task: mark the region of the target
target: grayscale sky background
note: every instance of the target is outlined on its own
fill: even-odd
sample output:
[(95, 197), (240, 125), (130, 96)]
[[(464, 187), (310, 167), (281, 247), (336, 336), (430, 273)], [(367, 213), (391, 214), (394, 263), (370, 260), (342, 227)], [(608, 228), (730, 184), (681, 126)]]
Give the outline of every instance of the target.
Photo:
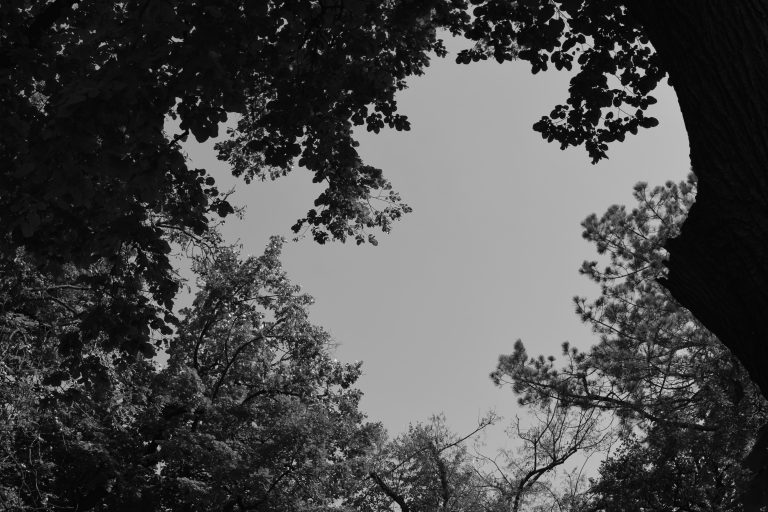
[[(569, 74), (551, 71), (532, 76), (526, 63), (456, 65), (450, 57), (437, 60), (399, 96), (399, 110), (409, 116), (413, 128), (408, 132), (385, 131), (377, 135), (358, 132), (364, 162), (381, 168), (414, 211), (396, 224), (391, 235), (378, 235), (379, 247), (333, 244), (319, 246), (309, 238), (285, 245), (283, 263), (291, 278), (317, 299), (310, 318), (330, 332), (338, 343), (337, 357), (343, 361), (364, 360), (364, 375), (358, 384), (365, 394), (362, 404), (370, 419), (383, 422), (392, 435), (404, 431), (410, 423), (443, 411), (452, 430), (467, 433), (490, 408), (511, 419), (518, 409), (510, 389), (496, 389), (488, 377), (500, 354), (510, 352), (515, 339), (522, 338), (531, 354), (559, 355), (563, 340), (586, 349), (597, 340), (574, 314), (573, 295), (596, 296), (598, 289), (577, 272), (582, 260), (596, 258), (594, 248), (582, 239), (580, 223), (589, 213), (601, 213), (613, 203), (632, 205), (631, 189), (638, 180), (654, 184), (683, 179), (689, 171), (688, 144), (676, 99), (668, 85), (655, 94), (659, 100), (653, 112), (662, 124), (611, 147), (608, 160), (592, 166), (582, 147), (563, 151), (545, 141), (530, 126), (566, 98)], [(306, 170), (300, 169), (276, 182), (238, 183), (215, 157), (211, 144), (185, 146), (194, 165), (211, 169), (222, 190), (237, 185), (232, 202), (248, 207), (243, 221), (228, 219), (224, 231), (228, 241), (240, 240), (247, 254), (261, 254), (271, 234), (293, 237), (289, 227), (310, 208), (319, 191)]]

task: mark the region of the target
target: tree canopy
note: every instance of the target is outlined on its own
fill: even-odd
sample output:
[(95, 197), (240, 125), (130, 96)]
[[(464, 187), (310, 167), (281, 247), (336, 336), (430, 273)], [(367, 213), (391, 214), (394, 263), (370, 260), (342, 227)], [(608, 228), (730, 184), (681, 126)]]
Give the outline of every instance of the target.
[[(367, 422), (358, 407), (361, 392), (353, 387), (360, 374), (360, 363), (344, 364), (332, 358), (330, 335), (308, 321), (306, 309), (313, 301), (288, 280), (278, 261), (282, 241), (273, 238), (263, 257), (242, 259), (232, 249), (223, 248), (196, 261), (200, 289), (192, 306), (182, 311), (178, 330), (170, 339), (167, 366), (160, 368), (141, 358), (128, 362), (118, 349), (107, 350), (97, 343), (73, 354), (64, 349), (70, 326), (59, 310), (75, 309), (90, 297), (87, 291), (65, 289), (52, 300), (39, 300), (46, 291), (39, 284), (46, 278), (18, 259), (16, 288), (7, 287), (18, 297), (29, 296), (28, 303), (14, 309), (5, 304), (0, 323), (2, 403), (0, 410), (0, 501), (7, 510), (218, 510), (225, 511), (322, 509), (349, 495), (355, 481), (365, 476), (367, 457), (382, 434), (381, 425)], [(71, 359), (84, 358), (72, 371)]]
[[(217, 150), (245, 180), (275, 178), (290, 171), (295, 163), (308, 169), (326, 188), (294, 229), (309, 228), (317, 242), (353, 237), (359, 244), (370, 239), (369, 227), (387, 230), (407, 209), (379, 170), (365, 164), (358, 156), (352, 128), (408, 130), (408, 119), (397, 111), (396, 95), (409, 77), (423, 73), (431, 55), (445, 56), (439, 30), (466, 37), (474, 45), (458, 53), (457, 62), (526, 60), (537, 73), (551, 66), (575, 70), (567, 100), (534, 126), (545, 138), (563, 146), (584, 145), (594, 162), (606, 156), (609, 144), (658, 122), (646, 113), (654, 102), (653, 89), (667, 76), (677, 93), (690, 138), (693, 170), (699, 178), (699, 198), (678, 238), (670, 242), (670, 272), (663, 281), (677, 299), (736, 353), (762, 388), (768, 388), (760, 369), (767, 359), (760, 345), (746, 340), (767, 334), (760, 319), (768, 304), (761, 291), (768, 287), (768, 270), (762, 262), (768, 229), (750, 213), (766, 209), (762, 162), (764, 120), (744, 112), (768, 112), (756, 87), (764, 77), (751, 76), (768, 45), (760, 25), (766, 8), (753, 4), (674, 2), (578, 0), (521, 1), (481, 0), (395, 0), (386, 2), (294, 0), (245, 3), (162, 0), (131, 0), (110, 4), (69, 0), (7, 2), (0, 6), (0, 97), (5, 115), (2, 122), (3, 194), (0, 198), (0, 218), (6, 229), (2, 254), (10, 258), (20, 246), (42, 266), (108, 264), (113, 269), (97, 281), (85, 274), (81, 279), (104, 295), (119, 287), (136, 291), (109, 311), (138, 335), (112, 340), (129, 352), (152, 352), (143, 324), (165, 323), (176, 288), (168, 258), (167, 234), (173, 230), (199, 235), (208, 228), (208, 213), (227, 214), (233, 210), (206, 169), (189, 169), (178, 143), (190, 134), (202, 141), (216, 135), (222, 120), (237, 114), (237, 126)], [(732, 246), (753, 271), (748, 275), (732, 264)], [(166, 117), (176, 118), (180, 133), (165, 134)], [(719, 301), (725, 296), (733, 307), (725, 314)]]
[[(479, 451), (471, 452), (435, 418), (430, 425), (419, 424), (378, 451), (369, 482), (358, 499), (366, 510), (459, 510), (548, 510), (594, 512), (621, 510), (759, 511), (765, 502), (767, 402), (739, 362), (720, 341), (679, 304), (658, 281), (666, 273), (664, 242), (677, 234), (694, 199), (697, 183), (692, 174), (687, 181), (653, 188), (642, 182), (634, 188), (636, 207), (613, 206), (601, 216), (591, 215), (583, 223), (584, 237), (595, 245), (602, 260), (584, 262), (580, 271), (600, 286), (600, 296), (593, 300), (575, 298), (576, 311), (601, 339), (589, 351), (563, 344), (564, 363), (553, 356), (530, 357), (521, 341), (516, 342), (513, 354), (502, 356), (492, 378), (499, 385), (510, 385), (522, 405), (528, 406), (530, 427), (522, 427), (519, 419), (509, 434), (519, 442), (518, 449), (490, 456)], [(587, 484), (581, 471), (561, 471), (566, 464), (577, 461), (577, 453), (608, 455)]]
[[(744, 479), (733, 461), (745, 457), (764, 418), (763, 402), (743, 371), (768, 395), (765, 312), (768, 306), (766, 151), (768, 99), (764, 93), (768, 8), (759, 2), (552, 0), (388, 0), (273, 0), (261, 2), (16, 0), (0, 4), (0, 176), (0, 255), (3, 421), (2, 490), (4, 505), (33, 507), (74, 506), (81, 508), (186, 504), (191, 511), (209, 499), (229, 510), (269, 507), (323, 506), (341, 498), (339, 487), (361, 471), (354, 463), (378, 434), (357, 412), (357, 394), (350, 387), (360, 371), (329, 360), (326, 335), (306, 322), (306, 299), (288, 284), (276, 263), (277, 241), (262, 259), (242, 261), (224, 249), (197, 265), (204, 284), (197, 303), (179, 318), (172, 311), (179, 284), (169, 259), (173, 242), (210, 243), (212, 218), (234, 212), (207, 169), (190, 169), (179, 144), (190, 134), (201, 142), (217, 135), (221, 122), (236, 115), (236, 126), (216, 149), (245, 181), (274, 179), (301, 165), (326, 187), (294, 230), (309, 229), (316, 241), (347, 240), (376, 242), (369, 229), (388, 230), (408, 209), (380, 171), (359, 159), (353, 128), (408, 130), (408, 119), (397, 110), (396, 96), (409, 77), (423, 73), (431, 55), (446, 56), (439, 31), (465, 36), (472, 46), (458, 53), (457, 62), (526, 60), (534, 73), (553, 67), (575, 70), (567, 100), (533, 126), (546, 139), (563, 147), (583, 145), (594, 162), (606, 157), (609, 145), (658, 122), (648, 113), (654, 88), (667, 76), (675, 89), (688, 130), (697, 197), (692, 203), (693, 182), (637, 193), (645, 203), (631, 214), (619, 208), (585, 223), (586, 234), (613, 257), (606, 271), (590, 263), (582, 270), (604, 286), (599, 301), (576, 305), (603, 338), (596, 348), (586, 353), (566, 347), (567, 367), (528, 357), (521, 343), (493, 375), (499, 383), (509, 378), (525, 400), (556, 400), (574, 407), (611, 410), (647, 433), (646, 441), (626, 441), (623, 453), (604, 467), (599, 507), (619, 506), (612, 493), (629, 489), (654, 507), (664, 499), (705, 507), (726, 506)], [(648, 478), (669, 479), (670, 475), (708, 490), (704, 506), (677, 488), (659, 486), (655, 495), (642, 487)], [(146, 359), (168, 346), (169, 366), (160, 371)], [(620, 471), (629, 462), (644, 465), (643, 479)], [(752, 473), (763, 470), (764, 454), (752, 451)], [(170, 118), (178, 124), (178, 133), (166, 133)]]
[[(110, 266), (110, 271), (97, 277), (82, 275), (80, 280), (108, 295), (115, 287), (136, 289), (129, 303), (110, 309), (109, 316), (123, 315), (139, 332), (115, 341), (128, 352), (153, 351), (142, 328), (148, 321), (164, 322), (178, 288), (168, 258), (168, 233), (179, 232), (198, 237), (208, 229), (209, 214), (227, 215), (233, 210), (206, 169), (190, 169), (179, 144), (190, 134), (201, 142), (217, 135), (221, 122), (236, 114), (237, 126), (218, 147), (220, 158), (231, 163), (234, 174), (249, 180), (275, 178), (290, 171), (296, 162), (327, 187), (295, 229), (308, 225), (317, 242), (354, 237), (358, 243), (375, 240), (369, 228), (388, 229), (408, 209), (378, 170), (360, 161), (352, 134), (353, 127), (408, 129), (408, 120), (397, 112), (395, 93), (405, 87), (405, 78), (422, 73), (430, 53), (444, 54), (437, 27), (458, 28), (464, 2), (315, 2), (306, 0), (249, 3), (136, 0), (115, 3), (41, 0), (33, 2), (4, 2), (0, 9), (0, 98), (3, 108), (0, 154), (3, 161), (0, 218), (4, 227), (2, 255), (11, 259), (19, 246), (40, 265), (57, 271), (67, 263), (83, 268), (97, 263)], [(167, 118), (176, 119), (181, 133), (165, 134)]]
[(588, 510), (743, 510), (744, 503), (756, 510), (765, 502), (764, 485), (766, 458), (762, 431), (768, 420), (767, 403), (736, 357), (661, 286), (658, 279), (664, 275), (665, 240), (676, 235), (694, 199), (697, 183), (692, 175), (688, 181), (650, 188), (644, 182), (635, 187), (636, 208), (613, 206), (602, 216), (591, 215), (583, 223), (585, 238), (593, 243), (608, 262), (586, 261), (580, 271), (601, 286), (601, 295), (592, 301), (576, 297), (576, 311), (601, 339), (588, 352), (563, 344), (564, 365), (558, 365), (555, 357), (530, 357), (521, 341), (516, 342), (513, 354), (502, 356), (492, 377), (497, 384), (510, 384), (522, 403), (544, 404), (554, 401), (576, 409), (606, 411), (620, 419), (621, 448), (603, 463), (599, 476), (587, 494)]
[(583, 144), (594, 161), (606, 156), (609, 143), (623, 140), (626, 134), (658, 123), (644, 112), (656, 101), (651, 92), (667, 76), (677, 95), (689, 137), (692, 169), (698, 179), (697, 198), (677, 238), (667, 240), (669, 272), (662, 281), (674, 297), (735, 353), (768, 397), (768, 380), (763, 369), (768, 361), (764, 340), (768, 332), (761, 318), (768, 306), (764, 291), (768, 285), (768, 268), (764, 260), (768, 229), (764, 213), (768, 205), (768, 183), (764, 178), (768, 101), (760, 86), (768, 80), (761, 65), (768, 43), (765, 28), (766, 5), (758, 3), (629, 0), (621, 2), (590, 0), (515, 1), (477, 0), (465, 35), (477, 44), (458, 56), (462, 63), (492, 57), (502, 61), (519, 58), (530, 62), (534, 73), (549, 67), (575, 69), (567, 100), (534, 126), (547, 140), (560, 142), (561, 147)]

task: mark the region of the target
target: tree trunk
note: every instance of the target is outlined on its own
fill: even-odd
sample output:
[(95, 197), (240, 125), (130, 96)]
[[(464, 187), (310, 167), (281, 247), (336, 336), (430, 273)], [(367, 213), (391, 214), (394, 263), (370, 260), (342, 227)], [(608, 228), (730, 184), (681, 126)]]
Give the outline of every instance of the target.
[[(669, 276), (662, 282), (680, 303), (687, 308), (738, 357), (764, 396), (768, 399), (768, 0), (630, 0), (627, 4), (631, 14), (640, 22), (667, 69), (678, 98), (689, 138), (692, 168), (698, 179), (697, 197), (679, 236), (667, 243)], [(745, 510), (756, 511), (768, 501), (765, 492), (768, 430), (763, 429), (746, 465), (753, 475), (742, 497)]]
[(677, 300), (725, 343), (744, 365), (764, 396), (768, 397), (768, 0), (635, 0), (626, 2), (630, 13), (640, 22), (666, 67), (678, 98), (689, 137), (692, 168), (698, 179), (697, 198), (678, 238), (669, 241), (669, 276), (663, 283)]

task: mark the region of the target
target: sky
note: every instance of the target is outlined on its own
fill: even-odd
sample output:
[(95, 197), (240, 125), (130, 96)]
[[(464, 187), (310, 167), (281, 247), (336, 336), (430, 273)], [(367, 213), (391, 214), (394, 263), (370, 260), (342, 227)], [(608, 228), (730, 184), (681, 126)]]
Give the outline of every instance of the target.
[[(410, 422), (425, 420), (432, 414), (443, 413), (456, 433), (469, 432), (490, 408), (508, 419), (521, 412), (510, 389), (497, 389), (488, 378), (500, 354), (509, 353), (516, 338), (522, 339), (531, 355), (559, 355), (563, 340), (586, 350), (598, 340), (574, 313), (573, 296), (596, 297), (599, 290), (577, 271), (583, 260), (597, 258), (594, 248), (581, 238), (580, 222), (591, 213), (600, 214), (613, 204), (632, 205), (631, 189), (638, 180), (656, 184), (684, 179), (690, 168), (688, 143), (677, 101), (671, 88), (666, 85), (655, 94), (659, 101), (653, 112), (661, 124), (610, 148), (608, 160), (593, 166), (583, 148), (560, 149), (532, 130), (531, 125), (567, 97), (568, 73), (553, 71), (532, 75), (526, 62), (456, 65), (450, 57), (434, 60), (424, 76), (413, 78), (398, 98), (400, 112), (408, 115), (413, 129), (407, 132), (384, 131), (377, 135), (357, 131), (363, 162), (379, 167), (414, 211), (395, 224), (391, 235), (378, 234), (379, 245), (315, 244), (310, 237), (285, 245), (282, 262), (291, 279), (317, 300), (310, 312), (312, 321), (330, 331), (338, 345), (335, 356), (342, 361), (363, 360), (364, 375), (358, 383), (364, 394), (361, 406), (371, 420), (381, 421), (393, 436), (405, 430)], [(277, 181), (246, 184), (231, 177), (227, 166), (216, 160), (212, 145), (189, 142), (185, 148), (193, 166), (208, 168), (221, 188), (237, 187), (230, 201), (247, 208), (242, 220), (230, 218), (222, 229), (228, 242), (240, 241), (246, 254), (261, 255), (271, 234), (294, 238), (289, 227), (309, 210), (321, 189), (311, 183), (311, 174), (300, 167)]]

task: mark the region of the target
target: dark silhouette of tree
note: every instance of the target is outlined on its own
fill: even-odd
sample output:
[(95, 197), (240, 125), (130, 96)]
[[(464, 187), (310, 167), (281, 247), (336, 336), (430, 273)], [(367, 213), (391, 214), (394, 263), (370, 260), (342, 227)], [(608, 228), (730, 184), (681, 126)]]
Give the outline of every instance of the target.
[(620, 450), (602, 464), (599, 479), (594, 482), (589, 493), (591, 499), (585, 509), (592, 511), (610, 511), (619, 510), (632, 512), (689, 510), (693, 512), (718, 511), (738, 511), (745, 510), (739, 500), (741, 490), (737, 484), (749, 477), (741, 468), (738, 460), (728, 457), (712, 456), (710, 443), (702, 442), (700, 434), (683, 430), (671, 430), (662, 428), (645, 434), (643, 441), (633, 438), (626, 439)]
[[(80, 281), (102, 294), (123, 297), (98, 321), (119, 324), (109, 340), (129, 353), (152, 353), (147, 324), (167, 324), (177, 287), (168, 258), (170, 232), (200, 237), (208, 228), (210, 214), (225, 216), (233, 210), (206, 169), (190, 169), (178, 143), (191, 134), (200, 142), (218, 135), (219, 124), (235, 113), (239, 122), (227, 141), (218, 146), (220, 158), (231, 163), (234, 174), (247, 180), (274, 178), (290, 172), (296, 162), (327, 187), (295, 229), (308, 226), (318, 243), (332, 239), (376, 242), (370, 229), (389, 231), (392, 222), (408, 210), (379, 171), (359, 159), (351, 128), (362, 125), (377, 133), (383, 127), (408, 130), (408, 120), (396, 111), (395, 93), (405, 87), (405, 78), (422, 73), (431, 52), (445, 55), (436, 27), (459, 28), (464, 1), (404, 2), (329, 1), (185, 2), (174, 0), (132, 0), (121, 2), (38, 0), (3, 2), (0, 6), (0, 142), (2, 191), (0, 195), (0, 256), (12, 259), (20, 246), (41, 267), (57, 273), (68, 263), (83, 269), (95, 264), (108, 266), (110, 272), (80, 276)], [(177, 121), (180, 134), (164, 133), (168, 117)]]

